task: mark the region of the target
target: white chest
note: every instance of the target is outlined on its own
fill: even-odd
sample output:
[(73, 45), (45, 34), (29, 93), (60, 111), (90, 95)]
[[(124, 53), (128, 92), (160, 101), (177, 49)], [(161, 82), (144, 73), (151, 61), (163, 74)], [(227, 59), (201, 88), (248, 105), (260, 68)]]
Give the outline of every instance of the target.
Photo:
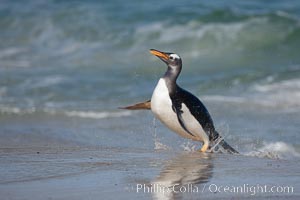
[(159, 119), (168, 126), (169, 123), (165, 123), (166, 122), (168, 122), (176, 116), (172, 109), (172, 102), (169, 95), (169, 92), (164, 79), (160, 79), (153, 93), (151, 100), (151, 109), (155, 116)]
[(183, 129), (179, 122), (176, 114), (172, 108), (172, 102), (170, 98), (168, 89), (165, 81), (162, 77), (158, 83), (153, 93), (151, 100), (151, 109), (155, 116), (170, 129), (183, 137), (192, 139), (197, 140), (203, 141), (208, 139), (206, 135), (198, 121), (194, 118), (186, 106), (182, 103), (182, 119), (183, 119), (187, 129), (191, 132), (194, 136), (187, 132)]

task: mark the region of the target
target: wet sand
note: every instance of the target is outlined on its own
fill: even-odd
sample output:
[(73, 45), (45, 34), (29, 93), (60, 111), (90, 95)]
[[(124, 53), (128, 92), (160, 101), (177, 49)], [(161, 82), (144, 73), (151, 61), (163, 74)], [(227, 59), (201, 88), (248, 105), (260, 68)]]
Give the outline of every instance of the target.
[(0, 191), (1, 199), (142, 199), (238, 199), (242, 198), (255, 199), (300, 199), (299, 186), (299, 160), (287, 160), (260, 158), (241, 155), (209, 154), (194, 152), (174, 152), (169, 150), (159, 151), (150, 151), (146, 149), (111, 148), (111, 149), (73, 147), (73, 148), (6, 148), (0, 150)]

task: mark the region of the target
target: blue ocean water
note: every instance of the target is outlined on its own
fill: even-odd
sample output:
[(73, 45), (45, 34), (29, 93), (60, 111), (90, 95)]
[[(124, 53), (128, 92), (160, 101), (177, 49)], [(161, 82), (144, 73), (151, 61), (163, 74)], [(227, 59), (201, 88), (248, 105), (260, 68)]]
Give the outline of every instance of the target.
[(262, 0), (246, 1), (142, 1), (41, 1), (33, 0), (24, 2), (4, 0), (0, 4), (0, 133), (2, 146), (25, 146), (62, 145), (112, 146), (158, 148), (193, 148), (193, 144), (178, 137), (166, 129), (158, 122), (153, 126), (153, 116), (147, 112), (133, 112), (116, 109), (121, 106), (149, 99), (157, 81), (165, 70), (165, 65), (148, 53), (151, 48), (178, 53), (183, 58), (183, 70), (178, 83), (195, 94), (206, 104), (218, 128), (236, 148), (248, 153), (266, 152), (299, 155), (300, 79), (300, 2), (295, 0), (266, 2)]

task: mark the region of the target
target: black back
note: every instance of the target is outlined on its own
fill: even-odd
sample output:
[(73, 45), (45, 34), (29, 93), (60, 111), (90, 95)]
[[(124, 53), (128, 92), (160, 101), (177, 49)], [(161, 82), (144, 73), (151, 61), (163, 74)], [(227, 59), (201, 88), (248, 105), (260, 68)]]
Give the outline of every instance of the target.
[(212, 119), (208, 111), (202, 102), (195, 96), (189, 92), (183, 89), (176, 85), (176, 88), (170, 93), (170, 97), (172, 101), (173, 107), (174, 112), (176, 112), (179, 121), (182, 126), (185, 130), (191, 134), (188, 130), (186, 130), (185, 126), (182, 120), (181, 119), (182, 110), (181, 106), (183, 102), (189, 110), (191, 114), (195, 117), (209, 137), (210, 142), (211, 141), (217, 138), (219, 135), (215, 130), (214, 124)]

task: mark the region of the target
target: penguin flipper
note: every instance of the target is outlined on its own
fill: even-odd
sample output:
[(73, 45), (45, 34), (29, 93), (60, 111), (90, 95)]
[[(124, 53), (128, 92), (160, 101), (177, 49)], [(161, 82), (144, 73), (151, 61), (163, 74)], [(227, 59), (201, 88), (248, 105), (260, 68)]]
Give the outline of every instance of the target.
[(135, 110), (150, 110), (151, 108), (151, 100), (146, 100), (148, 101), (138, 103), (128, 106), (123, 107), (119, 107), (119, 109)]
[(187, 128), (182, 117), (183, 110), (182, 112), (180, 104), (178, 104), (178, 102), (173, 101), (172, 104), (173, 102), (172, 108), (175, 113), (176, 113), (177, 117), (177, 119), (182, 128), (188, 133), (193, 136), (194, 136)]

